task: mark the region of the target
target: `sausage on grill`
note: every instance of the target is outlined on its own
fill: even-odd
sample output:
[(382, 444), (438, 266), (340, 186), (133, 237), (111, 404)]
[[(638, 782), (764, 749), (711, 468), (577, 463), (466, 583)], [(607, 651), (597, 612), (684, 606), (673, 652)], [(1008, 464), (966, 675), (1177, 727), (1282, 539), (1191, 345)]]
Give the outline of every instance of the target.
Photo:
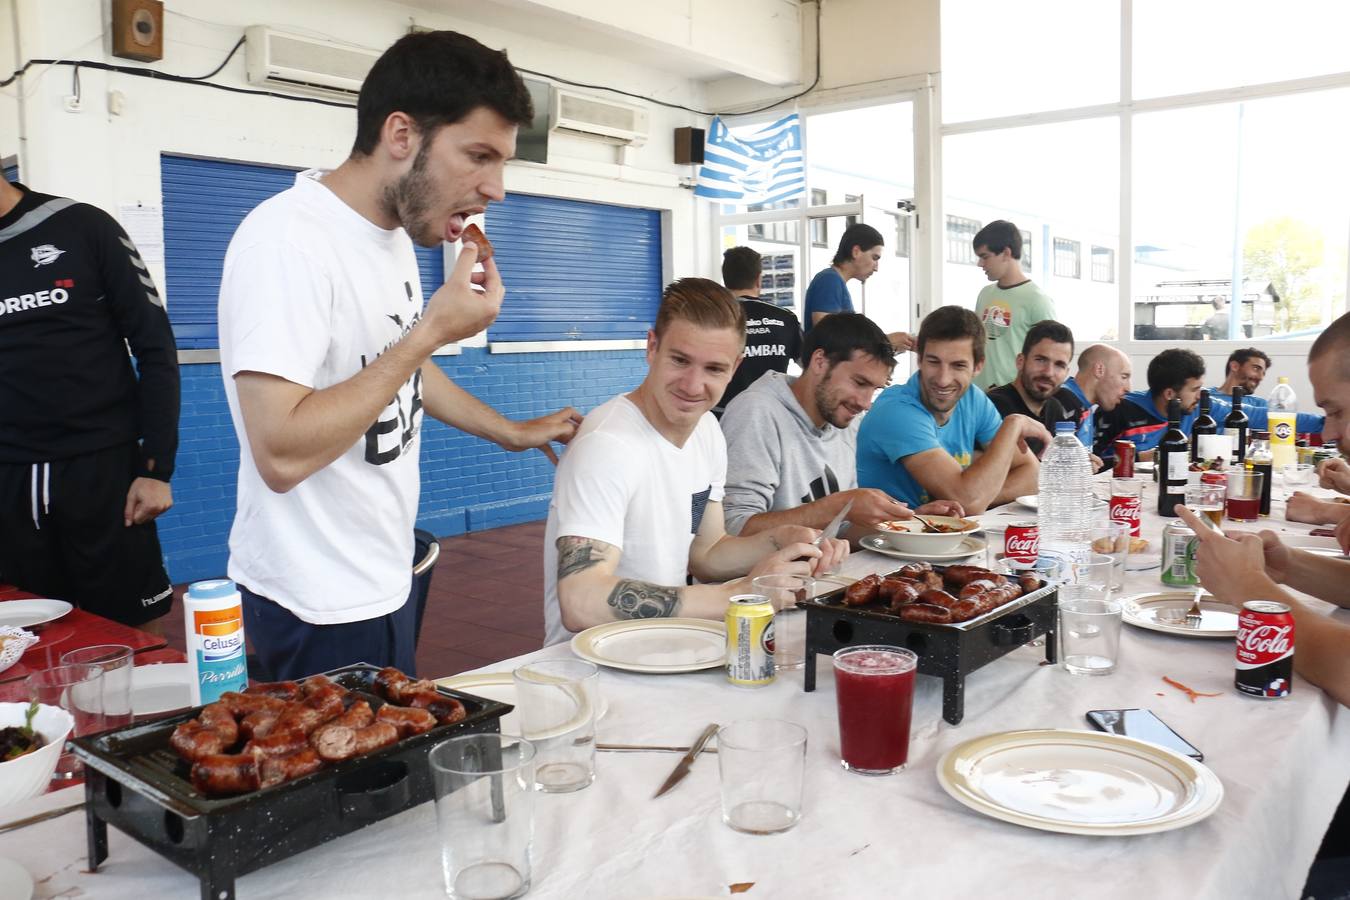
[(197, 790), (210, 795), (236, 794), (257, 790), (261, 785), (258, 760), (253, 753), (236, 754), (210, 754), (196, 761), (190, 770), (190, 781)]
[(376, 722), (389, 722), (398, 728), (400, 737), (406, 737), (425, 732), (436, 726), (437, 722), (435, 715), (430, 710), (414, 708), (398, 707), (387, 704), (380, 708), (376, 716)]
[(409, 696), (405, 696), (405, 705), (411, 708), (424, 709), (432, 713), (438, 724), (443, 725), (452, 724), (465, 718), (466, 710), (463, 704), (455, 698), (445, 696), (436, 691), (423, 691)]
[(315, 731), (310, 740), (311, 745), (325, 762), (337, 762), (372, 751), (396, 742), (399, 738), (399, 728), (390, 721), (376, 721), (366, 726), (358, 728), (330, 723)]
[(268, 787), (313, 773), (323, 767), (324, 762), (312, 747), (306, 746), (297, 752), (284, 756), (264, 757), (259, 764), (259, 779), (262, 787)]
[(285, 701), (293, 701), (301, 699), (303, 695), (300, 684), (294, 681), (281, 681), (279, 682), (259, 683), (246, 688), (244, 693), (250, 695), (258, 695), (272, 697)]
[(881, 580), (880, 575), (870, 574), (848, 586), (844, 593), (844, 603), (848, 606), (860, 606), (876, 601), (879, 595)]
[(919, 599), (919, 603), (937, 606), (949, 610), (957, 603), (957, 598), (945, 591), (941, 590), (928, 590), (920, 594)]
[(902, 620), (913, 622), (944, 624), (950, 623), (952, 619), (952, 612), (944, 607), (923, 603), (915, 603), (904, 606), (899, 609), (898, 614)]

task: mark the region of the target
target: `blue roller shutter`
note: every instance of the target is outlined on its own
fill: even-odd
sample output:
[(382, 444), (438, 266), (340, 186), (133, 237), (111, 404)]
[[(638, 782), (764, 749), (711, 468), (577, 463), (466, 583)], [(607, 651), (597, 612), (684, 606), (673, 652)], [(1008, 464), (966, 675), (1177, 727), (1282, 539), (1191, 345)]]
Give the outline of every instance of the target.
[(5, 179), (12, 183), (19, 180), (19, 168), (17, 162), (11, 165), (5, 166), (3, 170)]
[(522, 194), (509, 194), (503, 202), (491, 205), (485, 215), (486, 229), (507, 290), (501, 314), (489, 331), (490, 341), (643, 339), (653, 323), (662, 288), (661, 253), (661, 220), (659, 211)]
[[(165, 155), (161, 155), (161, 167), (168, 304), (170, 318), (179, 348), (218, 348), (217, 303), (225, 253), (231, 237), (246, 215), (259, 203), (293, 185), (297, 169), (266, 165)], [(418, 248), (417, 253), (424, 295), (428, 297), (444, 280), (442, 248)]]

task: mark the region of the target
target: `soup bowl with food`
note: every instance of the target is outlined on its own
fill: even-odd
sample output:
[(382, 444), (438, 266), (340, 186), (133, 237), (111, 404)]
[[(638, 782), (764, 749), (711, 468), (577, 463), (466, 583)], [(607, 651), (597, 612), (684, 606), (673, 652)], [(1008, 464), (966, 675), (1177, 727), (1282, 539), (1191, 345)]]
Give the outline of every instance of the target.
[(899, 552), (918, 555), (929, 554), (939, 555), (955, 552), (968, 535), (980, 529), (980, 523), (973, 519), (931, 515), (924, 515), (927, 525), (917, 519), (882, 522), (877, 525), (877, 531), (885, 545)]
[(40, 704), (31, 720), (31, 729), (37, 741), (23, 732), (28, 719), (29, 703), (0, 702), (0, 806), (36, 797), (45, 791), (56, 769), (64, 745), (74, 726), (74, 720), (70, 713), (58, 707)]

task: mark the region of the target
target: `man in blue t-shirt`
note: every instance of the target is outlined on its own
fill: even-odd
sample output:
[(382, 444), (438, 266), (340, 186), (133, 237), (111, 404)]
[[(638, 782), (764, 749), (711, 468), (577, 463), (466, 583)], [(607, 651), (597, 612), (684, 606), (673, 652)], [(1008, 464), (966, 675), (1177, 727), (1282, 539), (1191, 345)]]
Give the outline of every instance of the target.
[(944, 306), (923, 320), (917, 339), (918, 369), (905, 384), (888, 387), (875, 402), (859, 430), (857, 463), (859, 487), (878, 488), (915, 507), (937, 499), (958, 501), (969, 515), (982, 513), (989, 507), (1036, 491), (1040, 464), (1025, 446), (1029, 438), (1049, 443), (1051, 436), (1039, 422), (1018, 413), (1003, 419), (985, 393), (969, 388), (984, 362), (985, 334), (979, 318), (971, 311), (957, 306)]
[[(1255, 396), (1255, 392), (1262, 382), (1271, 365), (1270, 357), (1258, 348), (1251, 347), (1235, 350), (1228, 358), (1225, 365), (1226, 378), (1221, 385), (1209, 388), (1211, 397), (1218, 397), (1231, 406), (1233, 389), (1240, 386), (1244, 389), (1243, 410), (1248, 417), (1250, 431), (1262, 431), (1269, 430), (1268, 408), (1266, 399)], [(1325, 418), (1317, 413), (1298, 412), (1295, 429), (1297, 433), (1321, 433), (1325, 425)]]
[[(855, 312), (846, 283), (852, 278), (864, 282), (878, 270), (885, 240), (873, 226), (859, 223), (847, 228), (843, 235), (831, 266), (816, 274), (805, 292), (803, 323), (805, 333), (809, 333), (813, 326), (827, 315), (840, 312)], [(906, 352), (913, 348), (913, 338), (905, 332), (894, 332), (886, 336), (897, 352)]]

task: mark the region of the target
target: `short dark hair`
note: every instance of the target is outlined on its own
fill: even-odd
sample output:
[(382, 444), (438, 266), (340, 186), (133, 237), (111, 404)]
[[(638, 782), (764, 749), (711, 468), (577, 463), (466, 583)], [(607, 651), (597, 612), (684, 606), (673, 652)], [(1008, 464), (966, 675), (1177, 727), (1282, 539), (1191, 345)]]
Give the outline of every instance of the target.
[(1036, 323), (1029, 329), (1023, 343), (1021, 352), (1024, 356), (1029, 354), (1032, 348), (1038, 343), (1044, 340), (1048, 340), (1058, 344), (1068, 344), (1070, 348), (1071, 358), (1074, 351), (1074, 339), (1071, 329), (1058, 321), (1046, 319)]
[(870, 318), (858, 313), (836, 313), (826, 316), (806, 334), (803, 346), (801, 363), (805, 368), (817, 350), (822, 350), (832, 369), (837, 364), (850, 360), (856, 351), (872, 357), (892, 368), (896, 362), (895, 350), (884, 332)]
[(971, 310), (955, 305), (947, 305), (934, 310), (922, 321), (916, 341), (916, 350), (921, 358), (928, 341), (951, 341), (969, 337), (972, 341), (973, 359), (975, 365), (981, 365), (985, 358), (986, 333), (979, 317)]
[(847, 228), (843, 234), (837, 251), (833, 260), (833, 264), (839, 264), (851, 260), (853, 248), (857, 247), (864, 251), (884, 245), (884, 239), (878, 229), (863, 223), (858, 223)]
[(737, 246), (725, 250), (722, 265), (723, 284), (730, 290), (744, 290), (753, 288), (759, 284), (762, 272), (762, 256), (750, 247)]
[(687, 277), (673, 282), (664, 289), (653, 328), (658, 340), (662, 337), (672, 321), (682, 320), (706, 329), (726, 328), (736, 331), (744, 343), (746, 322), (744, 307), (724, 286), (710, 279)]
[(1151, 393), (1156, 396), (1168, 388), (1179, 392), (1187, 381), (1193, 378), (1203, 378), (1205, 374), (1205, 365), (1203, 359), (1197, 354), (1189, 350), (1178, 348), (1171, 348), (1161, 352), (1150, 361), (1147, 370), (1147, 382)]
[(1002, 253), (1004, 249), (1010, 249), (1012, 258), (1021, 260), (1022, 255), (1023, 241), (1020, 229), (1012, 222), (1005, 220), (996, 220), (987, 224), (977, 232), (972, 240), (972, 246), (976, 250), (983, 246), (996, 255)]
[(1350, 378), (1350, 353), (1345, 352), (1350, 349), (1350, 312), (1338, 318), (1322, 332), (1312, 345), (1309, 352), (1308, 360), (1310, 364), (1326, 353), (1336, 351), (1340, 353), (1339, 377), (1343, 379)]
[(1259, 358), (1263, 360), (1268, 369), (1271, 365), (1271, 359), (1266, 353), (1254, 347), (1251, 347), (1234, 351), (1227, 360), (1225, 366), (1225, 376), (1226, 378), (1230, 366), (1235, 363), (1239, 366), (1245, 365), (1251, 358)]
[(433, 31), (405, 35), (388, 48), (373, 65), (362, 84), (357, 103), (357, 131), (351, 155), (356, 158), (371, 155), (379, 143), (381, 131), (389, 115), (401, 111), (412, 118), (422, 135), (429, 135), (441, 126), (459, 122), (479, 107), (487, 107), (518, 127), (532, 122), (533, 106), (526, 86), (503, 51), (492, 50), (472, 38), (454, 31)]

